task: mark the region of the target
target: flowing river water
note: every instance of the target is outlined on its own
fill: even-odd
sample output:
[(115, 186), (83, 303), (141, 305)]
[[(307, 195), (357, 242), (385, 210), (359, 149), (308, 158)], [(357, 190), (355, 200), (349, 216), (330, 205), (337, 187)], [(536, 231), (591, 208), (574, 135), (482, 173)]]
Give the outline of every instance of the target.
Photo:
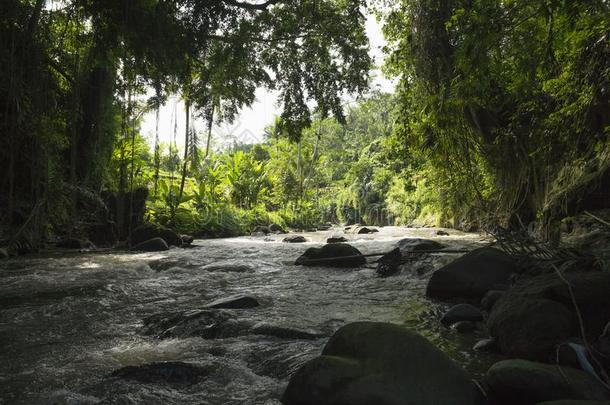
[[(321, 245), (334, 230), (305, 234), (309, 242), (298, 244), (281, 243), (282, 234), (270, 238), (250, 237), (196, 241), (192, 248), (155, 253), (114, 252), (94, 253), (58, 253), (0, 261), (0, 404), (252, 404), (277, 405), (290, 376), (306, 361), (318, 355), (332, 333), (346, 323), (361, 320), (385, 321), (403, 324), (420, 332), (476, 377), (491, 360), (471, 350), (479, 335), (462, 335), (439, 325), (439, 318), (449, 305), (428, 300), (423, 292), (430, 272), (455, 258), (460, 254), (435, 254), (405, 266), (399, 275), (379, 279), (372, 264), (356, 269), (340, 269), (294, 266), (293, 261), (308, 247)], [(315, 339), (282, 338), (248, 333), (226, 338), (176, 337), (162, 339), (141, 334), (142, 319), (158, 313), (199, 309), (211, 301), (235, 294), (255, 296), (262, 304), (257, 308), (224, 310), (239, 320), (313, 332), (321, 336)], [(451, 236), (436, 237), (435, 230), (385, 227), (379, 233), (368, 235), (347, 235), (350, 243), (366, 254), (391, 250), (399, 239), (414, 237), (434, 239), (453, 249), (474, 248), (486, 243), (480, 235), (451, 231)], [(194, 384), (150, 383), (112, 377), (113, 371), (125, 367), (165, 361), (178, 361), (206, 367), (210, 370), (205, 379)]]

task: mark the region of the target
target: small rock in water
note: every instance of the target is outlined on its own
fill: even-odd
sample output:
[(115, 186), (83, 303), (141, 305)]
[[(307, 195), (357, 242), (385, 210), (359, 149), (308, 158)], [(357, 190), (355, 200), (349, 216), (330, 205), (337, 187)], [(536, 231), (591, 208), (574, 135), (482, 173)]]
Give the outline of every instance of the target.
[(426, 239), (414, 238), (407, 238), (399, 241), (398, 243), (398, 247), (403, 254), (412, 252), (416, 252), (432, 250), (437, 250), (443, 248), (443, 245), (435, 241)]
[(140, 243), (132, 247), (131, 250), (136, 251), (154, 252), (157, 251), (165, 251), (169, 249), (169, 247), (165, 240), (159, 237), (158, 237)]
[(188, 235), (182, 234), (184, 235), (180, 235), (182, 242), (182, 246), (185, 247), (190, 246), (194, 241), (194, 237), (190, 235)]
[(332, 237), (327, 238), (327, 243), (339, 243), (346, 242), (349, 240), (343, 236), (330, 236)]
[(135, 246), (155, 238), (162, 238), (168, 246), (182, 246), (182, 239), (177, 233), (170, 229), (153, 223), (144, 223), (133, 230), (129, 238), (131, 246)]
[(460, 321), (451, 325), (451, 328), (456, 331), (460, 333), (467, 333), (472, 332), (477, 329), (477, 326), (475, 322), (467, 321)]
[(115, 371), (110, 375), (113, 377), (130, 380), (134, 380), (143, 383), (159, 383), (182, 384), (190, 385), (198, 383), (209, 375), (212, 370), (209, 366), (206, 368), (183, 362), (157, 362), (138, 366), (127, 366)]
[(151, 335), (163, 339), (171, 338), (200, 337), (207, 339), (225, 338), (243, 335), (245, 330), (250, 327), (250, 323), (236, 320), (229, 312), (215, 309), (206, 309), (156, 314), (148, 317), (143, 320), (144, 325), (140, 332), (145, 335)]
[(348, 244), (342, 243), (336, 243), (332, 244), (327, 244), (320, 248), (309, 248), (295, 261), (295, 265), (316, 266), (341, 267), (358, 267), (366, 262), (365, 258), (358, 249)]
[(363, 226), (359, 226), (350, 229), (350, 232), (356, 234), (369, 234), (379, 232), (379, 230), (375, 228), (367, 227)]
[(268, 226), (271, 233), (280, 234), (286, 234), (287, 232), (286, 230), (279, 225), (277, 224), (272, 224)]
[(491, 352), (496, 350), (497, 349), (496, 340), (492, 338), (487, 338), (485, 339), (480, 340), (473, 346), (473, 350), (477, 351), (486, 352)]
[(438, 230), (436, 233), (437, 236), (449, 236), (449, 233), (443, 230)]
[(292, 236), (285, 237), (283, 240), (283, 242), (290, 243), (303, 243), (307, 241), (308, 240), (304, 237), (300, 235), (290, 235)]
[(251, 235), (254, 236), (264, 236), (272, 232), (271, 231), (268, 226), (257, 226), (252, 230)]
[(285, 339), (314, 340), (323, 337), (323, 334), (314, 332), (284, 327), (262, 323), (253, 326), (249, 331), (249, 333), (254, 334), (269, 336)]
[(225, 309), (242, 309), (258, 307), (260, 304), (256, 298), (244, 295), (236, 295), (216, 300), (210, 303), (205, 306), (206, 308)]
[(449, 309), (443, 316), (441, 319), (441, 323), (446, 326), (450, 326), (457, 322), (464, 321), (477, 322), (483, 320), (483, 315), (480, 310), (472, 305), (468, 304), (457, 304)]
[(400, 266), (402, 262), (402, 255), (399, 249), (397, 248), (381, 257), (378, 261), (376, 272), (379, 276), (384, 277), (390, 276), (395, 274), (400, 271)]

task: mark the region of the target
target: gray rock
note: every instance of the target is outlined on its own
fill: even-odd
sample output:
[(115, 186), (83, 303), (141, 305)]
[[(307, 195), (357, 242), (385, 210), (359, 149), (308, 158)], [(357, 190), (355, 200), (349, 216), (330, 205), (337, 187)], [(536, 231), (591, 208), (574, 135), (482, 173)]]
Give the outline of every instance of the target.
[(441, 323), (442, 323), (446, 326), (450, 326), (455, 323), (462, 321), (478, 322), (483, 320), (483, 315), (480, 310), (472, 305), (468, 304), (457, 304), (449, 309), (443, 316), (441, 319)]
[(190, 246), (194, 241), (194, 237), (190, 235), (182, 234), (180, 237), (182, 241), (182, 246)]
[(202, 367), (187, 363), (179, 362), (157, 362), (138, 366), (127, 366), (113, 372), (111, 377), (137, 381), (141, 383), (164, 383), (190, 385), (195, 384), (205, 379), (212, 372), (212, 367)]
[(222, 310), (206, 309), (204, 310), (196, 310), (156, 314), (148, 317), (143, 320), (144, 325), (140, 331), (143, 335), (148, 335), (163, 339), (172, 338), (199, 337), (208, 339), (225, 338), (244, 335), (246, 330), (250, 327), (250, 323), (236, 320), (230, 313)]
[(158, 237), (140, 243), (132, 247), (131, 250), (136, 251), (154, 252), (157, 251), (165, 251), (169, 249), (168, 245), (164, 239)]
[(414, 238), (408, 238), (398, 241), (398, 247), (403, 254), (406, 254), (410, 252), (417, 252), (431, 250), (438, 250), (444, 247), (443, 245), (435, 241), (426, 239)]
[(501, 361), (493, 365), (488, 371), (483, 382), (488, 386), (491, 397), (506, 402), (517, 404), (533, 404), (538, 402), (570, 399), (593, 400), (610, 400), (610, 392), (605, 387), (592, 377), (583, 371), (567, 367), (560, 368), (556, 365), (545, 364), (519, 359)]
[(327, 243), (339, 243), (346, 242), (349, 240), (343, 236), (330, 236), (332, 237), (327, 238)]
[(264, 236), (270, 233), (271, 233), (271, 231), (269, 227), (265, 226), (257, 226), (252, 230), (251, 235), (254, 236)]
[(443, 230), (438, 230), (436, 233), (437, 236), (449, 236), (449, 233)]
[(512, 273), (518, 270), (517, 264), (509, 255), (494, 248), (479, 248), (457, 259), (433, 273), (427, 286), (426, 295), (432, 298), (447, 299), (459, 297), (480, 298), (487, 292), (493, 289), (499, 284), (507, 284)]
[(287, 232), (286, 230), (279, 225), (277, 224), (273, 224), (269, 225), (269, 230), (271, 233), (280, 234), (286, 234)]
[(134, 246), (154, 238), (161, 238), (166, 242), (168, 246), (182, 246), (182, 238), (175, 232), (170, 229), (157, 224), (149, 223), (145, 223), (134, 229), (129, 238), (130, 245)]
[(349, 228), (349, 232), (356, 234), (369, 234), (379, 232), (379, 230), (375, 228), (363, 226), (357, 226)]
[(485, 310), (491, 310), (492, 308), (499, 299), (503, 296), (505, 292), (500, 290), (490, 290), (485, 294), (481, 300), (481, 308)]
[(482, 403), (481, 395), (471, 382), (467, 374), (424, 338), (405, 328), (397, 325), (373, 322), (358, 322), (344, 326), (336, 332), (326, 345), (321, 356), (306, 363), (292, 377), (282, 398), (282, 404), (289, 405), (398, 405), (433, 404), (472, 405)]
[(547, 361), (554, 350), (555, 345), (569, 337), (572, 329), (572, 314), (564, 305), (547, 299), (521, 297), (514, 299), (507, 295), (498, 301), (490, 314), (487, 323), (490, 335), (497, 338), (500, 350), (506, 355), (534, 360)]
[(283, 240), (283, 242), (290, 243), (303, 243), (307, 241), (308, 240), (304, 237), (300, 235), (290, 235), (292, 236), (285, 237)]
[(242, 295), (237, 295), (219, 299), (209, 303), (204, 308), (227, 309), (242, 309), (258, 307), (260, 304), (256, 298), (250, 296)]
[(327, 244), (320, 248), (309, 248), (295, 261), (295, 265), (316, 266), (341, 267), (358, 267), (366, 262), (365, 258), (358, 249), (348, 244), (342, 243), (336, 243), (332, 244)]

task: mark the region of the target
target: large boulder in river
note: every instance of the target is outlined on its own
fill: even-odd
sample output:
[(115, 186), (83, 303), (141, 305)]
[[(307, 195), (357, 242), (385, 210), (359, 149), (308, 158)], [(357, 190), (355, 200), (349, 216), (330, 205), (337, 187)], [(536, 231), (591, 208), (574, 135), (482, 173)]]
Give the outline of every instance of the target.
[(414, 238), (406, 238), (398, 241), (398, 247), (403, 255), (411, 252), (415, 252), (433, 250), (437, 250), (443, 248), (443, 245), (435, 241), (426, 239)]
[[(596, 338), (602, 333), (605, 326), (610, 319), (610, 273), (601, 271), (575, 271), (563, 273), (563, 277), (569, 283), (584, 323), (586, 333), (592, 338)], [(507, 299), (516, 299), (520, 296), (549, 299), (562, 304), (576, 316), (574, 306), (568, 285), (554, 272), (520, 280), (507, 294)], [(575, 323), (572, 333), (577, 336), (581, 331)]]
[(356, 267), (364, 264), (366, 260), (359, 250), (349, 244), (341, 243), (335, 243), (333, 244), (327, 244), (320, 248), (313, 247), (306, 250), (295, 262), (296, 265), (315, 266), (342, 267)]
[(435, 404), (470, 405), (481, 403), (481, 396), (467, 374), (424, 338), (400, 325), (375, 322), (356, 322), (344, 326), (335, 333), (326, 345), (321, 356), (306, 363), (292, 376), (281, 401), (286, 405), (410, 405)]
[(134, 251), (152, 252), (161, 251), (165, 251), (169, 249), (168, 245), (164, 239), (157, 237), (158, 238), (153, 238), (137, 244), (130, 249)]
[(498, 300), (488, 319), (487, 324), (491, 336), (497, 338), (498, 346), (504, 354), (527, 359), (547, 361), (553, 352), (556, 345), (569, 337), (572, 329), (572, 313), (562, 304), (547, 299), (520, 297), (511, 300), (509, 295)]
[(487, 247), (474, 250), (446, 265), (433, 273), (427, 286), (426, 295), (433, 298), (448, 299), (459, 297), (463, 297), (479, 299), (488, 291), (507, 284), (512, 273), (518, 270), (517, 264), (509, 255), (497, 249)]
[(375, 233), (379, 232), (379, 230), (375, 228), (363, 226), (355, 226), (348, 229), (346, 228), (349, 232), (356, 234), (368, 234)]
[(555, 273), (541, 274), (534, 277), (522, 278), (496, 302), (491, 311), (488, 321), (488, 327), (492, 335), (498, 338), (500, 348), (505, 354), (516, 355), (523, 358), (547, 360), (554, 352), (554, 346), (570, 336), (579, 336), (581, 332), (577, 318), (580, 314), (583, 321), (585, 333), (592, 339), (600, 336), (610, 316), (610, 273), (591, 271), (589, 272), (564, 272), (563, 277), (569, 282), (580, 313), (577, 314), (566, 282)]
[(594, 378), (583, 371), (569, 367), (545, 364), (519, 359), (501, 361), (493, 365), (488, 371), (483, 382), (488, 387), (489, 395), (500, 403), (508, 405), (529, 405), (544, 401), (559, 400), (610, 400), (610, 392)]
[(170, 229), (157, 224), (149, 223), (144, 223), (133, 230), (129, 238), (131, 246), (134, 246), (154, 238), (161, 238), (170, 246), (182, 246), (182, 239), (180, 235)]
[(303, 243), (307, 241), (308, 240), (304, 237), (300, 235), (290, 235), (292, 236), (288, 236), (283, 239), (283, 242), (288, 243)]
[(287, 232), (286, 230), (279, 225), (277, 224), (272, 224), (268, 226), (270, 233), (281, 234), (286, 234)]
[(339, 235), (334, 235), (330, 237), (328, 237), (326, 242), (330, 244), (331, 243), (341, 243), (346, 242), (349, 240), (343, 236)]

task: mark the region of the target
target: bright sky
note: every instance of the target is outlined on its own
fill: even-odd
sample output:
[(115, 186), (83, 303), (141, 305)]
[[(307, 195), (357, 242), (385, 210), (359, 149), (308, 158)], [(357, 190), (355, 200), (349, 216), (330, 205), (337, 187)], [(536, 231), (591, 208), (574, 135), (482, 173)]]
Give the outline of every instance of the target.
[[(224, 145), (231, 145), (235, 141), (246, 143), (262, 142), (264, 129), (274, 121), (276, 116), (280, 114), (281, 109), (277, 104), (277, 93), (260, 87), (256, 92), (256, 101), (252, 106), (243, 110), (232, 124), (225, 124), (213, 127), (213, 143), (212, 148), (216, 149)], [(183, 103), (176, 97), (172, 97), (160, 110), (159, 132), (161, 142), (169, 143), (173, 133), (173, 119), (174, 111), (177, 111), (178, 120), (177, 125), (177, 144), (179, 148), (183, 147), (185, 117)], [(383, 63), (383, 53), (381, 49), (385, 43), (380, 26), (373, 15), (368, 15), (366, 23), (366, 30), (371, 46), (370, 54), (374, 59), (376, 67)], [(394, 92), (394, 86), (392, 82), (383, 77), (378, 68), (371, 73), (372, 79), (371, 87), (387, 92)], [(154, 142), (155, 126), (155, 111), (144, 115), (142, 125), (142, 132), (152, 146)], [(199, 133), (202, 140), (207, 136), (205, 125), (202, 119), (197, 119), (194, 124), (195, 129)]]

